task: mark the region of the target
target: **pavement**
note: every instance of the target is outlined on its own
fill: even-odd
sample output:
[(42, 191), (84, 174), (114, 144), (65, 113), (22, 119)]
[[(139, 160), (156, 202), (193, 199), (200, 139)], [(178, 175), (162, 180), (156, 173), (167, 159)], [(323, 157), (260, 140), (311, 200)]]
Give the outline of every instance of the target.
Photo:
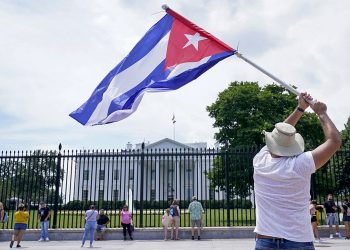
[[(125, 241), (117, 240), (95, 241), (93, 249), (110, 250), (165, 250), (195, 249), (206, 250), (245, 250), (254, 249), (255, 243), (254, 239), (213, 239), (207, 240), (203, 239), (199, 241), (197, 240), (189, 240), (184, 240), (175, 241), (151, 240), (143, 240)], [(84, 248), (81, 248), (81, 241), (52, 241), (48, 242), (26, 241), (21, 242), (21, 249), (33, 249), (38, 250), (42, 249), (49, 250), (69, 250), (89, 248), (89, 241), (87, 241)], [(350, 250), (350, 240), (340, 239), (328, 239), (321, 243), (316, 243), (314, 248), (321, 250), (321, 249), (334, 250)], [(9, 249), (9, 241), (5, 242), (0, 242), (0, 249)], [(19, 248), (15, 248), (16, 242), (14, 245), (14, 250)]]

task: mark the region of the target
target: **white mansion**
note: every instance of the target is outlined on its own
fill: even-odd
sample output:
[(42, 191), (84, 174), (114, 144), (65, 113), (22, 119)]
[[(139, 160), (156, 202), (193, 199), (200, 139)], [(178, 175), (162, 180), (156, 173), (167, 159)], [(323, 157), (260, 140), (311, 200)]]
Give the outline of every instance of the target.
[[(225, 197), (223, 192), (217, 192), (210, 187), (210, 182), (205, 173), (210, 170), (213, 166), (216, 150), (208, 151), (206, 143), (197, 143), (183, 144), (173, 140), (166, 138), (157, 142), (145, 145), (144, 154), (141, 154), (141, 144), (137, 144), (135, 148), (129, 143), (126, 149), (113, 154), (108, 152), (83, 155), (76, 157), (74, 175), (74, 181), (73, 200), (88, 200), (95, 201), (102, 200), (106, 201), (127, 200), (131, 199), (129, 196), (132, 192), (132, 200), (141, 200), (141, 191), (143, 191), (143, 200), (152, 201), (159, 201), (170, 200), (177, 198), (184, 200), (190, 200), (194, 194), (201, 200), (217, 199), (221, 200)], [(142, 166), (144, 170), (143, 186), (141, 186)]]

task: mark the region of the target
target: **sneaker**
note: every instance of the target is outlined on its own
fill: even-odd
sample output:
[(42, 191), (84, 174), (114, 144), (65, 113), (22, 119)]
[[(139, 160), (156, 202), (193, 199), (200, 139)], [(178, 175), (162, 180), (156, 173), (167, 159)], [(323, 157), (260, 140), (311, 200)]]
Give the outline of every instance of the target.
[(82, 244), (81, 247), (82, 249), (84, 246), (84, 244)]
[(328, 238), (333, 239), (334, 238), (332, 233), (331, 235), (330, 233), (330, 237)]
[(202, 239), (200, 238), (202, 237), (198, 236), (198, 240)]
[(90, 244), (90, 248), (93, 248), (93, 246), (94, 245)]
[(43, 240), (45, 239), (41, 238), (37, 241), (40, 242), (45, 241)]
[(192, 240), (194, 240), (194, 236), (192, 236)]
[(130, 240), (133, 240), (133, 238), (134, 237), (130, 236)]
[(125, 235), (123, 240), (126, 241), (126, 237)]
[(50, 241), (48, 237), (47, 238), (46, 236), (45, 241)]
[(18, 244), (16, 247), (16, 248), (20, 248), (22, 246)]
[(336, 236), (340, 238), (342, 237), (340, 232), (335, 234), (337, 235)]
[(11, 241), (10, 244), (10, 248), (12, 248), (14, 243), (14, 241)]

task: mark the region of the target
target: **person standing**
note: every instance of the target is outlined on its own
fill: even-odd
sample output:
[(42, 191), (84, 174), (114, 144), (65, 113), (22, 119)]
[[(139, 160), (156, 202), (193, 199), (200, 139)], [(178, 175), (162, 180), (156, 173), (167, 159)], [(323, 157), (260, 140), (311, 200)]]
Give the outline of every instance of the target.
[(319, 242), (321, 242), (320, 236), (317, 225), (317, 218), (316, 213), (317, 209), (322, 208), (322, 209), (325, 208), (321, 205), (317, 205), (317, 201), (316, 200), (312, 200), (309, 207), (310, 211), (311, 219), (311, 223), (313, 230), (314, 236), (316, 240), (314, 241)]
[(12, 248), (15, 240), (16, 242), (17, 240), (17, 248), (21, 247), (20, 242), (21, 242), (26, 229), (27, 229), (28, 222), (29, 218), (29, 213), (25, 210), (27, 210), (25, 205), (21, 203), (21, 204), (18, 205), (18, 208), (14, 215), (14, 223), (15, 221), (14, 227), (14, 231), (10, 244), (10, 248)]
[(197, 228), (197, 237), (199, 241), (201, 239), (201, 235), (202, 219), (202, 215), (204, 211), (202, 206), (200, 202), (198, 201), (196, 196), (194, 196), (192, 197), (192, 201), (189, 205), (188, 209), (190, 213), (191, 226), (192, 240), (194, 240), (195, 225)]
[(126, 239), (126, 231), (128, 231), (129, 236), (130, 240), (133, 240), (131, 227), (132, 215), (128, 210), (128, 206), (126, 205), (124, 205), (122, 211), (120, 213), (121, 220), (121, 224), (123, 229), (123, 236), (125, 241)]
[[(179, 200), (175, 199), (170, 207), (170, 214), (172, 217), (172, 221), (171, 238), (173, 240), (179, 240), (180, 238), (178, 237), (180, 222), (180, 215)], [(175, 229), (175, 239), (174, 236), (174, 227)]]
[(339, 229), (339, 221), (336, 212), (338, 209), (333, 199), (333, 195), (332, 194), (328, 194), (327, 199), (324, 204), (324, 210), (326, 214), (326, 220), (328, 227), (329, 225), (329, 230), (330, 238), (333, 239), (333, 225), (335, 225), (336, 235), (337, 237), (341, 238), (341, 235)]
[(350, 203), (348, 199), (346, 198), (345, 198), (342, 204), (343, 220), (344, 226), (345, 224), (345, 239), (350, 239)]
[(4, 220), (5, 212), (4, 207), (2, 202), (0, 202), (0, 222), (2, 222), (3, 224)]
[(169, 224), (170, 224), (172, 220), (172, 216), (170, 214), (170, 210), (168, 207), (165, 212), (163, 216), (162, 217), (162, 223), (164, 231), (164, 239), (166, 242), (167, 238), (168, 230)]
[(97, 219), (97, 229), (96, 227), (97, 235), (97, 240), (103, 240), (103, 235), (105, 231), (110, 220), (109, 218), (105, 213), (103, 209), (101, 209), (99, 213), (99, 215)]
[(39, 242), (44, 241), (49, 241), (48, 233), (50, 214), (50, 209), (46, 204), (46, 203), (42, 201), (39, 206), (38, 215), (40, 221), (41, 233), (41, 238), (38, 240)]
[(89, 210), (86, 211), (85, 215), (86, 225), (85, 223), (85, 228), (82, 240), (82, 244), (81, 247), (85, 246), (84, 245), (88, 234), (90, 235), (90, 248), (94, 247), (93, 246), (94, 238), (94, 234), (96, 227), (96, 219), (98, 214), (96, 210), (94, 205), (91, 205)]
[(327, 107), (324, 103), (316, 101), (311, 107), (317, 115), (325, 136), (325, 142), (320, 145), (311, 151), (304, 152), (304, 141), (301, 135), (296, 132), (295, 126), (312, 100), (311, 96), (306, 93), (301, 93), (298, 100), (298, 105), (289, 117), (283, 122), (276, 124), (272, 132), (264, 132), (266, 144), (253, 159), (254, 173), (254, 186), (256, 206), (256, 226), (254, 231), (257, 237), (255, 250), (268, 249), (314, 249), (313, 242), (314, 238), (310, 221), (309, 201), (310, 199), (310, 184), (311, 174), (324, 165), (341, 146), (341, 139), (338, 130), (327, 114)]

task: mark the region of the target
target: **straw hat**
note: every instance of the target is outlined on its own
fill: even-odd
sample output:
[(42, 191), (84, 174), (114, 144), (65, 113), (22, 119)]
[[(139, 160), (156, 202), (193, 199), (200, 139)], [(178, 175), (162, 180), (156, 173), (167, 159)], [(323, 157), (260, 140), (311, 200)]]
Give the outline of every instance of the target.
[(300, 154), (304, 151), (304, 141), (302, 137), (299, 133), (296, 133), (296, 129), (291, 125), (287, 123), (277, 123), (274, 130), (272, 132), (268, 132), (264, 131), (265, 136), (266, 144), (270, 152), (275, 155), (280, 156), (294, 156)]

